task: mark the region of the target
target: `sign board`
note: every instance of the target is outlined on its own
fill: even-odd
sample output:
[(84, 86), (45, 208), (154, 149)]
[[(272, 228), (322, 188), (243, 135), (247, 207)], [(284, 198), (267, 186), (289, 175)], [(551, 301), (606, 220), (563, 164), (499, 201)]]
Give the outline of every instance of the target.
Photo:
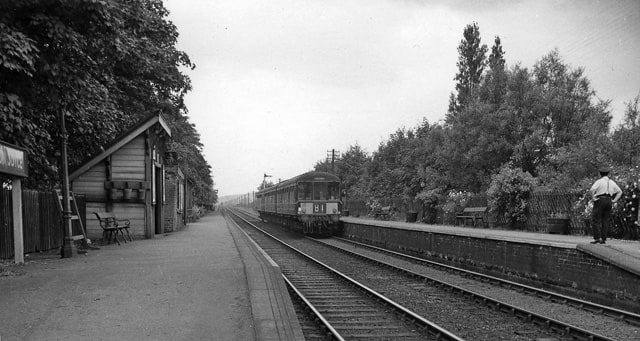
[(28, 165), (26, 149), (19, 147), (0, 141), (0, 173), (21, 177), (28, 177)]

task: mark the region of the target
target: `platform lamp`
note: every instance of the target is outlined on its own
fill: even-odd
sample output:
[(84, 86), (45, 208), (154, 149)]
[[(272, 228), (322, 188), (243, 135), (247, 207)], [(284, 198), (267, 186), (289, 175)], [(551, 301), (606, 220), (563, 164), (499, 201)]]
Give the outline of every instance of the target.
[(65, 118), (66, 110), (60, 110), (61, 158), (62, 173), (61, 176), (62, 180), (63, 212), (63, 232), (64, 230), (63, 246), (61, 252), (61, 258), (71, 258), (73, 251), (72, 225), (70, 208), (69, 185), (68, 163), (67, 150), (67, 144), (68, 136), (65, 124)]

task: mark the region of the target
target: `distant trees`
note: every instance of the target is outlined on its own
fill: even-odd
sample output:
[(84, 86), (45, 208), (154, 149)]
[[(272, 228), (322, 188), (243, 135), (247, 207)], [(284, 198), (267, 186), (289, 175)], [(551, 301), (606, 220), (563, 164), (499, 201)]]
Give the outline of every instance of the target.
[(351, 158), (348, 172), (339, 167), (337, 172), (350, 190), (356, 188), (359, 196), (374, 199), (393, 197), (423, 201), (425, 205), (443, 205), (450, 193), (466, 197), (467, 193), (490, 193), (497, 206), (512, 218), (522, 219), (525, 205), (508, 209), (509, 202), (521, 202), (532, 189), (568, 190), (576, 188), (595, 173), (599, 164), (606, 162), (619, 165), (637, 165), (640, 160), (640, 95), (628, 103), (623, 123), (611, 132), (610, 127), (612, 117), (609, 111), (609, 102), (598, 99), (582, 68), (574, 68), (563, 61), (558, 50), (553, 50), (543, 56), (529, 69), (518, 64), (508, 67), (500, 38), (496, 36), (487, 59), (488, 48), (481, 43), (478, 24), (474, 23), (465, 27), (458, 50), (459, 54), (455, 93), (451, 94), (449, 109), (443, 122), (431, 123), (425, 120), (415, 128), (399, 128), (370, 155), (360, 154), (359, 158)]
[(213, 184), (209, 167), (201, 156), (201, 145), (194, 126), (188, 122), (183, 96), (192, 88), (189, 78), (180, 72), (181, 67), (194, 67), (185, 53), (175, 49), (178, 33), (176, 27), (166, 19), (168, 14), (161, 0), (117, 1), (48, 1), (26, 0), (0, 2), (0, 130), (0, 138), (29, 149), (30, 175), (26, 186), (33, 188), (52, 188), (58, 180), (59, 150), (59, 123), (61, 115), (65, 117), (69, 134), (69, 162), (72, 169), (143, 117), (153, 113), (162, 113), (170, 122), (175, 133), (172, 147), (179, 151), (179, 158), (187, 165), (186, 173), (195, 180), (204, 200)]

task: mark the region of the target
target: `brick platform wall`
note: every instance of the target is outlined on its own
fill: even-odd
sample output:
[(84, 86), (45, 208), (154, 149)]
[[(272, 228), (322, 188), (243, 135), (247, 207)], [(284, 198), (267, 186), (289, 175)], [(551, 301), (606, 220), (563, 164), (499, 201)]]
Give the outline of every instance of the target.
[(447, 234), (344, 222), (343, 237), (364, 243), (459, 267), (529, 285), (548, 289), (602, 303), (610, 303), (613, 299), (618, 307), (640, 312), (640, 277), (616, 266), (576, 249), (534, 244)]

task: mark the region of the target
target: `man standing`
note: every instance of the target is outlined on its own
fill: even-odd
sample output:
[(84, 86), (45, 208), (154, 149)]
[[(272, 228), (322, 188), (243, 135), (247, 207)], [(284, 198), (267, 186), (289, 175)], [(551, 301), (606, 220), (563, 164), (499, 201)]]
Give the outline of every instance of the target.
[(608, 167), (601, 167), (599, 171), (601, 178), (596, 181), (592, 186), (590, 190), (594, 204), (592, 214), (592, 224), (594, 241), (591, 244), (605, 244), (610, 223), (613, 203), (615, 203), (620, 199), (622, 192), (616, 183), (608, 177), (610, 170)]

